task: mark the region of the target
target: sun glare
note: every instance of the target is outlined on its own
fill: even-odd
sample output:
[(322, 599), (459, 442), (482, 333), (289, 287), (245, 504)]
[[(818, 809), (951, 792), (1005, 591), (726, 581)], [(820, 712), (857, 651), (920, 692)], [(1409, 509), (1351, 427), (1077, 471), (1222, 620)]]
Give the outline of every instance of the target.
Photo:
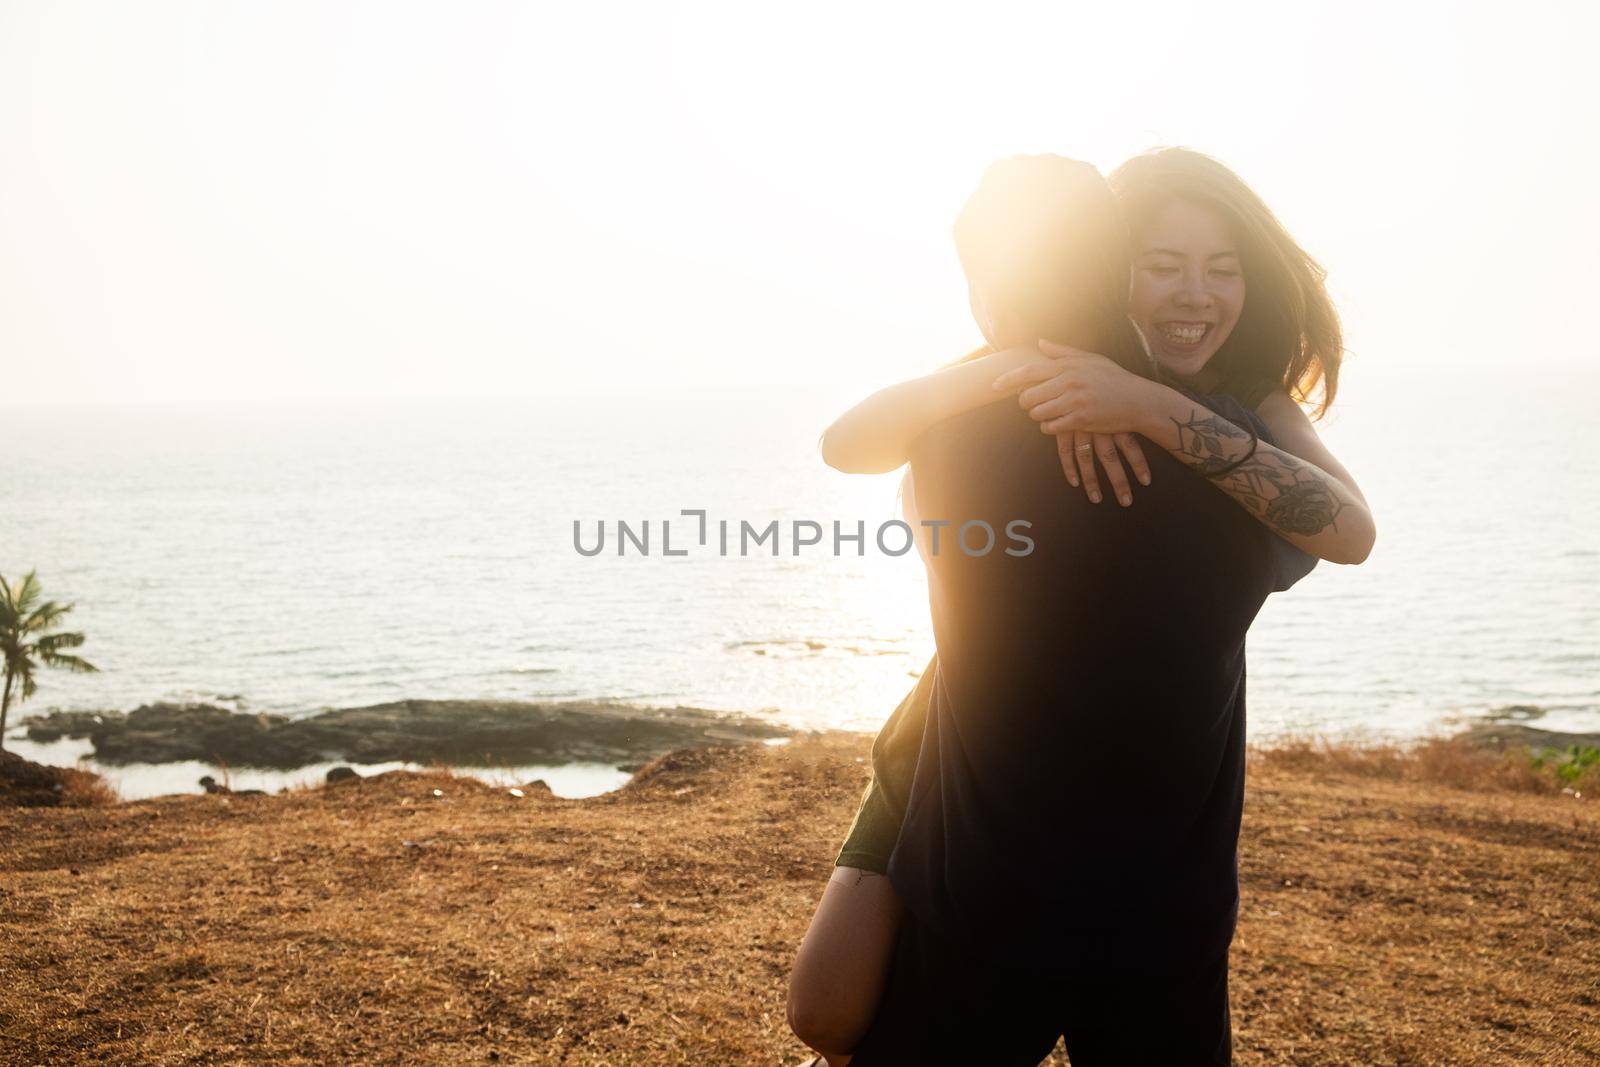
[[(960, 353), (975, 339), (947, 232), (955, 211), (989, 160), (1021, 151), (1061, 152), (1106, 168), (1151, 145), (1180, 142), (1215, 154), (1248, 178), (1328, 267), (1356, 349), (1381, 349), (1386, 363), (1481, 359), (1585, 295), (1573, 269), (1597, 220), (1581, 178), (1596, 162), (1593, 69), (1577, 43), (1592, 36), (1594, 14), (1573, 6), (1524, 8), (1510, 25), (1498, 9), (1457, 6), (1443, 22), (1428, 11), (1385, 8), (1379, 36), (1344, 6), (1244, 4), (1222, 8), (1000, 5), (962, 14), (823, 5), (799, 20), (756, 5), (638, 6), (622, 19), (597, 9), (326, 5), (273, 9), (159, 4), (104, 8), (14, 3), (0, 17), (0, 70), (9, 89), (0, 108), (0, 286), (19, 297), (0, 318), (0, 346), (20, 354), (1, 402), (251, 403), (301, 400), (527, 396), (559, 391), (736, 383), (886, 381)], [(1511, 259), (1528, 269), (1496, 280), (1507, 299), (1457, 318), (1481, 273)], [(1348, 77), (1306, 77), (1305, 55), (1335, 56)], [(1475, 240), (1462, 244), (1461, 218), (1473, 218)], [(1537, 172), (1540, 196), (1518, 195)], [(1492, 45), (1492, 72), (1473, 59)], [(1531, 349), (1561, 359), (1554, 341)]]

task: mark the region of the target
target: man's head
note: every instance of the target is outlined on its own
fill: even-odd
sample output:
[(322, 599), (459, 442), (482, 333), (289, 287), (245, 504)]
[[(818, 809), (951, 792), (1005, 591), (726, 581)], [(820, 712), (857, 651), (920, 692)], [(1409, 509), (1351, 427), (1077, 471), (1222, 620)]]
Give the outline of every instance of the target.
[(1108, 330), (1119, 328), (1127, 313), (1129, 237), (1118, 205), (1105, 179), (1089, 164), (1053, 155), (1010, 156), (991, 165), (962, 209), (953, 229), (957, 250), (967, 279), (975, 318), (992, 347), (1003, 348), (1045, 339), (1088, 348), (1104, 345)]

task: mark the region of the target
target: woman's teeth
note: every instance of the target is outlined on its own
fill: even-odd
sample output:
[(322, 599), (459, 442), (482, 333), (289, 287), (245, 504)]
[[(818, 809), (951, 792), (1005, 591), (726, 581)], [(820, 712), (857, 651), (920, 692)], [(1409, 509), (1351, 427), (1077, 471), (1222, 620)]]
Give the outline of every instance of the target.
[(1164, 323), (1159, 325), (1159, 329), (1165, 339), (1175, 344), (1186, 346), (1198, 344), (1210, 328), (1209, 324), (1184, 324)]

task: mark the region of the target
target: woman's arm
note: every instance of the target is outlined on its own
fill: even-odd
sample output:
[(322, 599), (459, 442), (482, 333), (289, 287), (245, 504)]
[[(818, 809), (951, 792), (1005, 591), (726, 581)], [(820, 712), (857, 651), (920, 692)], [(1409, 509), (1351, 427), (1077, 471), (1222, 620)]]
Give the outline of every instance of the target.
[[(1250, 452), (1250, 433), (1166, 385), (1137, 377), (1098, 354), (1062, 349), (1063, 355), (1042, 359), (1009, 373), (994, 383), (996, 390), (1021, 390), (1017, 399), (1046, 433), (1059, 435), (1071, 429), (1105, 433), (1131, 430), (1142, 434), (1200, 473), (1210, 475)], [(1368, 557), (1376, 537), (1372, 512), (1351, 477), (1320, 442), (1303, 411), (1285, 394), (1267, 398), (1259, 413), (1282, 447), (1258, 441), (1250, 458), (1214, 480), (1216, 485), (1289, 542), (1320, 558), (1339, 563), (1360, 563)]]
[[(1038, 349), (1028, 346), (994, 352), (879, 391), (838, 417), (818, 441), (824, 462), (841, 472), (875, 474), (894, 470), (908, 462), (910, 445), (924, 430), (945, 419), (994, 402), (999, 395), (990, 387), (996, 376), (1018, 369), (1039, 358)], [(1102, 500), (1095, 467), (1097, 459), (1117, 499), (1125, 507), (1133, 502), (1128, 468), (1140, 484), (1148, 485), (1151, 477), (1143, 451), (1132, 434), (1095, 435), (1067, 433), (1057, 436), (1057, 450), (1065, 477), (1074, 488), (1081, 484), (1094, 503)], [(1091, 443), (1093, 450), (1075, 450), (1074, 443)]]
[(930, 426), (961, 413), (994, 402), (998, 395), (989, 387), (996, 377), (1039, 357), (1035, 347), (1003, 349), (878, 391), (833, 421), (818, 442), (825, 463), (845, 473), (877, 474), (892, 471), (907, 463), (911, 443)]
[(1282, 391), (1264, 401), (1258, 412), (1281, 446), (1258, 440), (1251, 455), (1250, 433), (1169, 387), (1158, 385), (1150, 408), (1137, 430), (1198, 472), (1208, 476), (1248, 454), (1250, 458), (1212, 481), (1259, 519), (1298, 548), (1331, 562), (1359, 564), (1369, 556), (1377, 535), (1372, 513), (1354, 480), (1326, 449), (1303, 411)]
[(1256, 411), (1266, 425), (1279, 447), (1296, 457), (1319, 467), (1341, 483), (1365, 506), (1366, 499), (1352, 475), (1333, 455), (1322, 441), (1304, 410), (1281, 387), (1271, 393), (1257, 406)]

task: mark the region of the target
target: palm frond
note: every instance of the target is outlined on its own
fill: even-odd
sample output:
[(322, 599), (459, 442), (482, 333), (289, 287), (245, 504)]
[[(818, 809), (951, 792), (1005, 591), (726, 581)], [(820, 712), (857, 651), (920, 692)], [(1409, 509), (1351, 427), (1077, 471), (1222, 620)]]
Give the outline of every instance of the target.
[(20, 629), (26, 633), (40, 633), (52, 628), (63, 617), (72, 611), (73, 604), (59, 604), (53, 601), (48, 601), (35, 609), (24, 618)]
[(58, 632), (40, 637), (33, 645), (40, 653), (55, 653), (62, 649), (78, 647), (84, 644), (86, 639), (84, 634), (76, 632)]
[(66, 655), (41, 650), (39, 658), (42, 663), (49, 667), (67, 670), (76, 673), (91, 673), (98, 672), (98, 668), (80, 657), (72, 655)]
[(30, 612), (42, 593), (35, 571), (30, 570), (17, 585), (13, 585), (10, 590), (10, 603), (18, 618), (24, 617)]

